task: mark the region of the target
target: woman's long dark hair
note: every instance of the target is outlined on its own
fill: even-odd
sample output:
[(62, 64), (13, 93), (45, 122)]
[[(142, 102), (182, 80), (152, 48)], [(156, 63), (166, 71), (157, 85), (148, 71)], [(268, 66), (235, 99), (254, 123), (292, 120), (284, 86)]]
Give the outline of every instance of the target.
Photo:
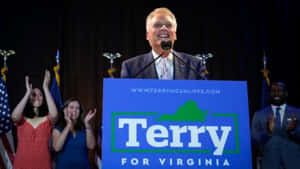
[(64, 104), (59, 113), (59, 119), (57, 125), (58, 126), (62, 129), (64, 129), (66, 125), (66, 121), (64, 117), (64, 109), (69, 106), (70, 103), (74, 101), (78, 102), (80, 107), (80, 113), (75, 125), (74, 124), (74, 128), (76, 131), (83, 130), (85, 127), (83, 122), (84, 114), (84, 110), (79, 100), (80, 99), (75, 98), (71, 98), (67, 100), (64, 103)]
[[(47, 115), (48, 115), (48, 107), (46, 102), (45, 99), (43, 91), (38, 88), (41, 92), (43, 96), (43, 101), (41, 106), (37, 108), (38, 113), (37, 116), (39, 117), (43, 117)], [(34, 107), (30, 101), (28, 101), (24, 109), (24, 116), (28, 118), (33, 118), (37, 115), (36, 114), (34, 111)]]

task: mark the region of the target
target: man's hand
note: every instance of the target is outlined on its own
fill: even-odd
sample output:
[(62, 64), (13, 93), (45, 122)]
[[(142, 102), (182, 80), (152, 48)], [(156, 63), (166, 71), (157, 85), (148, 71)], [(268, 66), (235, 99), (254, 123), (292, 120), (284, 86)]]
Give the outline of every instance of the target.
[(275, 126), (275, 120), (274, 116), (270, 116), (268, 119), (267, 124), (267, 129), (270, 134), (272, 134), (274, 130)]
[(288, 131), (292, 131), (296, 129), (297, 123), (298, 122), (295, 116), (291, 116), (293, 117), (287, 119), (288, 121), (288, 125), (287, 129)]

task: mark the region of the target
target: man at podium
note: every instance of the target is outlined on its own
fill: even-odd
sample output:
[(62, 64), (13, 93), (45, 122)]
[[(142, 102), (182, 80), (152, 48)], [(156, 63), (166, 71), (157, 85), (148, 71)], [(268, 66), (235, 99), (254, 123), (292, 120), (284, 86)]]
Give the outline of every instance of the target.
[(202, 68), (200, 59), (194, 56), (184, 53), (173, 50), (174, 43), (177, 39), (176, 31), (177, 29), (177, 24), (175, 16), (169, 9), (165, 8), (157, 8), (148, 15), (146, 22), (146, 37), (152, 49), (150, 52), (129, 59), (123, 62), (121, 72), (121, 78), (136, 78), (159, 79), (169, 80), (176, 79), (201, 79), (201, 68)]

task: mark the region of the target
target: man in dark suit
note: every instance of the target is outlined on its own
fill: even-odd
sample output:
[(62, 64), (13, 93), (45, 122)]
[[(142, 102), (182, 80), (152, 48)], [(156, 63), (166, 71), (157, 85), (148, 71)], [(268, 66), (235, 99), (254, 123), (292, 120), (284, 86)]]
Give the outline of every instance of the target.
[(274, 82), (271, 84), (270, 97), (271, 101), (271, 105), (255, 113), (252, 122), (252, 137), (253, 145), (260, 150), (262, 156), (261, 167), (263, 169), (299, 169), (300, 163), (300, 124), (297, 122), (300, 118), (300, 109), (291, 106), (286, 104), (288, 93), (285, 84), (281, 82)]
[[(144, 54), (127, 60), (122, 63), (121, 76), (123, 78), (138, 78), (161, 79), (201, 79), (202, 68), (200, 59), (199, 59), (194, 56), (185, 53), (177, 52), (173, 50), (174, 44), (177, 38), (176, 32), (177, 28), (177, 24), (176, 19), (174, 15), (169, 9), (165, 8), (157, 8), (149, 14), (146, 20), (146, 38), (153, 50), (148, 53)], [(170, 42), (170, 48), (162, 48), (162, 42)], [(154, 63), (150, 63), (155, 59), (156, 59)]]

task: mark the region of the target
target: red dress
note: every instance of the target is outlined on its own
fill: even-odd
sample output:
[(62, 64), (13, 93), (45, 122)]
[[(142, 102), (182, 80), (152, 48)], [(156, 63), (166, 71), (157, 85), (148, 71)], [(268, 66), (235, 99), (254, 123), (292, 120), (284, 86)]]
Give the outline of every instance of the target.
[(21, 122), (17, 127), (17, 137), (18, 141), (17, 150), (14, 162), (13, 169), (51, 169), (51, 157), (50, 152), (48, 147), (49, 143), (49, 140), (51, 132), (51, 126), (50, 121), (48, 116), (45, 121), (41, 123), (35, 128), (23, 118)]

